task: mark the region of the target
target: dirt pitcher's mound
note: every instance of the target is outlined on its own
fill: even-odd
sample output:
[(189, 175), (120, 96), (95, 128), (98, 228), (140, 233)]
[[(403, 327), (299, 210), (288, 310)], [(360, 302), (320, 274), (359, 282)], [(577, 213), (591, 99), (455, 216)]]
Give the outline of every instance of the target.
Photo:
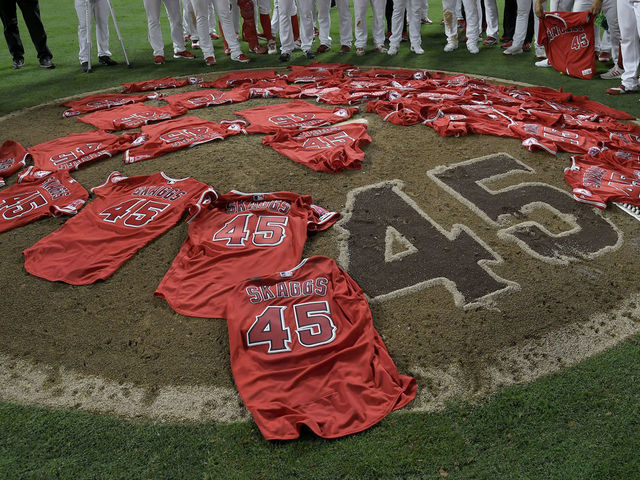
[[(246, 192), (291, 191), (312, 195), (314, 203), (343, 214), (339, 224), (310, 238), (304, 255), (322, 254), (338, 259), (369, 296), (375, 323), (399, 369), (418, 378), (419, 396), (410, 409), (435, 410), (451, 397), (484, 394), (506, 384), (525, 381), (576, 362), (640, 331), (640, 289), (637, 280), (640, 233), (636, 219), (613, 207), (604, 212), (574, 202), (562, 175), (570, 156), (527, 152), (517, 140), (475, 135), (461, 138), (443, 138), (424, 126), (402, 127), (384, 123), (377, 115), (361, 113), (355, 117), (367, 119), (372, 143), (366, 147), (363, 169), (334, 175), (315, 172), (261, 145), (262, 135), (238, 136), (131, 165), (123, 165), (123, 155), (97, 162), (72, 174), (87, 189), (102, 183), (113, 169), (132, 176), (163, 171), (176, 178), (191, 176), (223, 193), (233, 189)], [(153, 418), (229, 421), (248, 418), (235, 391), (230, 369), (226, 326), (223, 320), (192, 318), (179, 315), (153, 293), (186, 237), (187, 225), (181, 224), (141, 250), (108, 280), (81, 287), (47, 281), (26, 274), (21, 252), (65, 222), (64, 218), (48, 218), (0, 235), (3, 269), (0, 286), (4, 292), (0, 315), (0, 399)], [(2, 135), (28, 146), (91, 128), (73, 119), (62, 119), (63, 106), (49, 105), (0, 120)], [(216, 121), (235, 118), (235, 110), (285, 101), (267, 99), (194, 111), (195, 116)]]

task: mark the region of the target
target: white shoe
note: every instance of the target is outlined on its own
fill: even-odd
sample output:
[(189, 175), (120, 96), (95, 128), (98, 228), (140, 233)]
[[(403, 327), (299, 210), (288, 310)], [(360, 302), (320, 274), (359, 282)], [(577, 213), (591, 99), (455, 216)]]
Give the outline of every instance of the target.
[(301, 50), (301, 40), (299, 39), (294, 41), (294, 50)]
[(356, 50), (356, 55), (359, 56), (364, 56), (365, 54), (365, 48), (361, 47), (357, 47)]
[(523, 53), (523, 50), (521, 46), (519, 47), (511, 45), (513, 46), (506, 48), (503, 52), (504, 55), (515, 55)]
[(267, 45), (268, 50), (268, 54), (277, 54), (276, 41), (272, 39), (270, 40), (268, 40)]
[(386, 54), (387, 52), (387, 48), (383, 45), (380, 45), (376, 46), (376, 51), (379, 53)]
[(396, 55), (398, 52), (398, 46), (392, 45), (390, 45), (387, 52), (388, 55)]
[(467, 44), (467, 48), (470, 54), (477, 54), (479, 53), (479, 49), (477, 44), (476, 42), (472, 42)]
[(444, 50), (444, 52), (451, 52), (458, 48), (458, 43), (456, 42), (449, 42), (445, 45)]
[(544, 47), (545, 46), (537, 45), (536, 43), (535, 48), (535, 54), (538, 59), (541, 59), (546, 58), (546, 53)]
[(551, 65), (548, 59), (545, 58), (545, 59), (535, 62), (535, 66), (538, 67), (551, 67)]
[(424, 51), (421, 46), (417, 46), (415, 47), (411, 46), (410, 49), (413, 52), (418, 55), (420, 55), (424, 54)]
[(601, 80), (602, 79), (613, 79), (621, 77), (621, 76), (624, 72), (625, 71), (616, 65), (614, 65), (611, 69), (604, 73), (600, 75)]

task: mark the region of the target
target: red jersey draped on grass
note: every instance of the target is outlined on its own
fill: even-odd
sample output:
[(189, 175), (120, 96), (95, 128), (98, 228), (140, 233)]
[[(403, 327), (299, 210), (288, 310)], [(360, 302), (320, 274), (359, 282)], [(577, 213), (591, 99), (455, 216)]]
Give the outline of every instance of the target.
[(530, 151), (544, 150), (555, 155), (558, 150), (574, 153), (587, 153), (591, 147), (601, 147), (608, 137), (604, 132), (591, 131), (579, 129), (557, 129), (539, 124), (519, 122), (514, 122), (509, 124), (509, 128), (522, 139), (522, 144)]
[(165, 77), (149, 80), (122, 84), (123, 88), (123, 93), (127, 93), (151, 91), (155, 90), (173, 88), (178, 88), (190, 85), (196, 84), (202, 81), (200, 78), (194, 77), (189, 77), (185, 79), (177, 79), (173, 77)]
[(573, 156), (572, 165), (564, 170), (565, 179), (572, 188), (574, 199), (580, 202), (595, 206), (602, 209), (606, 208), (607, 202), (621, 202), (640, 206), (640, 170), (630, 168), (626, 169), (613, 168), (610, 164), (604, 163), (599, 165), (593, 162), (593, 158), (586, 162), (580, 156)]
[(275, 81), (278, 77), (274, 70), (269, 70), (265, 71), (236, 71), (225, 74), (213, 81), (203, 81), (199, 86), (203, 88), (233, 88), (241, 85), (252, 84), (261, 81)]
[(62, 105), (70, 108), (63, 113), (63, 117), (71, 117), (86, 113), (113, 108), (119, 106), (141, 102), (152, 99), (156, 99), (161, 96), (156, 93), (151, 94), (132, 95), (120, 94), (94, 94), (75, 100), (71, 100), (63, 103)]
[(225, 298), (235, 283), (253, 275), (260, 275), (294, 266), (301, 258), (308, 231), (319, 231), (329, 228), (339, 217), (338, 213), (328, 211), (312, 203), (311, 197), (289, 192), (259, 193), (245, 193), (233, 191), (223, 195), (212, 205), (205, 209), (189, 226), (188, 236), (165, 276), (156, 290), (155, 295), (166, 300), (175, 311), (185, 315), (209, 318), (222, 318)]
[(591, 79), (596, 72), (595, 51), (595, 40), (593, 18), (589, 11), (579, 12), (562, 12), (558, 11), (544, 14), (540, 21), (538, 43), (545, 46), (548, 60), (554, 69), (573, 77)]
[(0, 232), (7, 231), (34, 221), (43, 217), (75, 214), (84, 204), (89, 194), (78, 182), (71, 178), (67, 170), (51, 172), (39, 171), (34, 174), (31, 166), (21, 177), (18, 182), (0, 192)]
[(101, 130), (95, 130), (87, 132), (72, 134), (33, 146), (28, 149), (28, 153), (32, 156), (35, 167), (40, 170), (74, 170), (101, 159), (110, 157), (129, 148), (137, 134), (130, 133), (121, 137)]
[(186, 212), (188, 222), (197, 215), (204, 205), (212, 201), (217, 196), (211, 187), (192, 178), (172, 179), (161, 172), (150, 175), (126, 177), (114, 171), (103, 184), (91, 190), (97, 196), (88, 206), (58, 229), (24, 251), (26, 270), (33, 275), (53, 281), (61, 281), (76, 285), (85, 285), (108, 277), (145, 245), (175, 225)]
[(275, 81), (259, 81), (254, 83), (242, 85), (236, 88), (248, 91), (250, 98), (297, 98), (301, 90), (300, 85), (288, 84), (285, 80), (279, 79)]
[(339, 107), (325, 108), (314, 105), (302, 100), (295, 100), (291, 102), (254, 108), (240, 111), (235, 113), (245, 118), (251, 124), (245, 129), (249, 133), (273, 133), (282, 128), (296, 128), (300, 129), (313, 128), (334, 124), (346, 120), (359, 111), (356, 107), (345, 108)]
[(228, 91), (223, 91), (211, 89), (188, 92), (167, 96), (162, 99), (166, 101), (171, 105), (185, 108), (189, 110), (224, 104), (244, 102), (250, 98), (249, 92), (243, 89), (235, 89)]
[(338, 126), (332, 126), (300, 131), (280, 130), (274, 135), (264, 137), (262, 141), (264, 145), (268, 145), (278, 152), (286, 156), (295, 162), (305, 165), (314, 170), (333, 173), (337, 173), (349, 169), (355, 170), (360, 168), (365, 155), (361, 147), (371, 142), (371, 138), (367, 133), (367, 123), (351, 123)]
[(368, 303), (363, 292), (353, 279), (330, 258), (315, 256), (307, 259), (292, 270), (244, 280), (227, 295), (225, 315), (228, 324), (232, 371), (238, 391), (264, 437), (269, 440), (297, 439), (304, 424), (320, 437), (334, 438), (362, 431), (379, 422), (393, 410), (401, 408), (414, 399), (416, 394), (416, 383), (413, 378), (399, 374), (397, 369), (373, 323)]
[(137, 103), (118, 107), (104, 111), (99, 111), (91, 113), (82, 117), (78, 117), (79, 121), (95, 126), (97, 128), (107, 130), (121, 130), (137, 128), (147, 124), (166, 120), (183, 115), (189, 111), (185, 108), (171, 105), (158, 107), (146, 105), (141, 103)]
[(180, 149), (188, 148), (216, 140), (220, 140), (243, 132), (243, 122), (229, 122), (220, 124), (215, 122), (201, 119), (197, 117), (183, 117), (154, 124), (143, 126), (141, 130), (141, 134), (133, 145), (140, 145), (126, 151), (125, 156), (125, 164), (133, 163), (161, 156)]
[(6, 140), (0, 147), (0, 187), (5, 185), (4, 179), (12, 175), (25, 166), (25, 162), (28, 152), (19, 142), (12, 140)]

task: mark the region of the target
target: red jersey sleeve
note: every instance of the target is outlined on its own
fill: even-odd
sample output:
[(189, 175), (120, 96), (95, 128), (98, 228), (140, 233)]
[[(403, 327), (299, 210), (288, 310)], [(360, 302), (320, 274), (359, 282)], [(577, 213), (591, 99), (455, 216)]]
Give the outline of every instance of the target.
[(0, 147), (0, 187), (5, 185), (4, 179), (15, 173), (25, 166), (26, 158), (28, 154), (27, 150), (18, 142), (13, 140), (6, 140)]

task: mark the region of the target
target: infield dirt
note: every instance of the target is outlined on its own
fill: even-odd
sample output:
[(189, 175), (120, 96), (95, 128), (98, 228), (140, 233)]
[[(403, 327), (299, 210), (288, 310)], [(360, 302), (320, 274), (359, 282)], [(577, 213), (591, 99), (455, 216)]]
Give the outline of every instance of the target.
[[(326, 255), (339, 260), (370, 297), (374, 321), (401, 373), (417, 377), (420, 396), (409, 408), (427, 411), (442, 406), (446, 399), (483, 395), (503, 385), (526, 381), (580, 360), (640, 331), (640, 294), (637, 280), (640, 233), (638, 221), (613, 207), (601, 212), (573, 201), (562, 170), (570, 164), (569, 154), (528, 153), (517, 140), (475, 135), (444, 139), (425, 126), (402, 127), (383, 122), (377, 115), (362, 112), (355, 117), (367, 119), (372, 143), (367, 146), (362, 170), (337, 174), (317, 173), (261, 145), (262, 135), (242, 135), (126, 166), (122, 154), (93, 164), (72, 174), (86, 189), (101, 184), (114, 169), (130, 176), (163, 171), (172, 178), (194, 177), (223, 193), (233, 189), (248, 192), (292, 191), (313, 196), (314, 203), (343, 214), (339, 225), (310, 237), (304, 255)], [(48, 218), (0, 235), (3, 269), (0, 286), (4, 293), (0, 313), (0, 399), (92, 410), (128, 416), (182, 420), (236, 420), (248, 418), (233, 385), (225, 321), (181, 316), (152, 294), (187, 236), (187, 225), (183, 222), (138, 252), (109, 279), (81, 287), (43, 280), (26, 274), (21, 252), (64, 223), (65, 218)], [(14, 139), (27, 147), (91, 127), (72, 119), (62, 119), (64, 108), (54, 103), (0, 119), (2, 139)], [(233, 111), (287, 100), (267, 99), (191, 111), (192, 115), (215, 121), (236, 118)]]

